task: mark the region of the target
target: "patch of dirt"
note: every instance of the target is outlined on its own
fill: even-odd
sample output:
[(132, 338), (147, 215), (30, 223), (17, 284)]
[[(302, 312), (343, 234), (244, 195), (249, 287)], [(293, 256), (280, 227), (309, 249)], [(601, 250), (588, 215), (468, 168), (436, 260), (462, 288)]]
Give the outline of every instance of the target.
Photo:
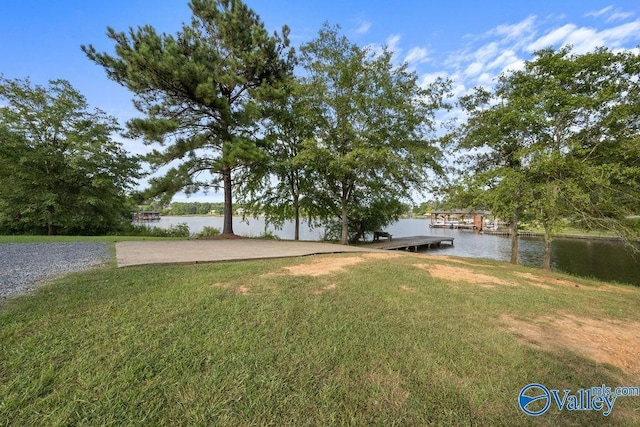
[(247, 285), (242, 285), (235, 287), (231, 284), (227, 283), (216, 282), (211, 284), (211, 287), (227, 289), (233, 289), (234, 293), (237, 295), (247, 295), (250, 293), (250, 289)]
[(425, 257), (430, 259), (437, 260), (446, 260), (446, 261), (464, 265), (474, 267), (486, 267), (486, 265), (479, 264), (470, 262), (449, 256), (444, 255), (440, 256), (429, 255)]
[(609, 285), (597, 286), (585, 286), (569, 281), (552, 277), (547, 277), (526, 272), (525, 273), (519, 272), (513, 272), (514, 275), (528, 280), (530, 284), (536, 286), (547, 289), (554, 289), (553, 287), (547, 285), (554, 285), (584, 289), (596, 291), (612, 292), (635, 293), (637, 291), (619, 286)]
[(547, 285), (555, 285), (567, 287), (582, 287), (576, 283), (564, 280), (551, 277), (546, 277), (537, 275), (530, 273), (513, 272), (513, 274), (519, 277), (529, 280), (531, 284), (546, 288), (547, 289), (553, 289)]
[(555, 290), (555, 288), (546, 284), (541, 278), (530, 273), (526, 273), (514, 272), (513, 274), (518, 277), (523, 278), (527, 280), (529, 285), (541, 288), (547, 290)]
[(244, 285), (239, 285), (241, 286), (236, 287), (234, 291), (236, 295), (245, 295), (249, 294), (249, 289), (248, 287)]
[(467, 268), (444, 265), (415, 264), (416, 267), (427, 270), (431, 276), (442, 279), (453, 281), (462, 280), (473, 284), (477, 284), (487, 288), (491, 288), (495, 285), (512, 286), (517, 286), (517, 284), (509, 282), (487, 274), (479, 273)]
[(567, 349), (593, 360), (598, 363), (605, 363), (618, 367), (627, 373), (640, 378), (640, 322), (628, 321), (623, 322), (611, 319), (595, 319), (571, 315), (551, 316), (543, 316), (530, 321), (518, 320), (504, 314), (501, 319), (510, 331), (520, 336), (525, 343), (541, 349), (555, 351)]
[(364, 258), (369, 259), (387, 259), (396, 258), (401, 256), (402, 255), (394, 252), (388, 251), (387, 252), (389, 253), (367, 253), (361, 256)]
[(343, 258), (323, 257), (312, 261), (292, 266), (286, 267), (285, 268), (289, 273), (295, 276), (318, 276), (331, 274), (335, 272), (341, 271), (350, 266), (363, 262), (365, 258), (359, 257), (347, 257)]

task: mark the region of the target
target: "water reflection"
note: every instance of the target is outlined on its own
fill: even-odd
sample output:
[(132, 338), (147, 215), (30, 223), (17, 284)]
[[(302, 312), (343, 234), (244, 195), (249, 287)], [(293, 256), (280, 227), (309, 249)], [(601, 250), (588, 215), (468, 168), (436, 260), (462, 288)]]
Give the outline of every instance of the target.
[[(598, 278), (604, 280), (640, 285), (640, 255), (635, 255), (631, 249), (617, 242), (594, 240), (564, 239), (558, 238), (553, 241), (551, 262), (552, 268), (576, 275)], [(427, 221), (406, 219), (390, 227), (394, 235), (408, 235), (409, 230), (423, 230), (423, 234), (455, 237), (454, 246), (430, 251), (430, 254), (438, 254), (486, 258), (504, 261), (510, 260), (511, 241), (509, 237), (477, 234), (467, 230), (429, 229)], [(543, 242), (541, 238), (521, 237), (519, 244), (519, 260), (521, 264), (533, 266), (542, 266)]]
[[(619, 243), (603, 241), (567, 239), (556, 239), (552, 246), (552, 268), (577, 275), (597, 277), (604, 280), (630, 283), (640, 286), (640, 256), (635, 257), (630, 249)], [(395, 236), (430, 235), (455, 237), (454, 246), (428, 251), (432, 254), (453, 255), (467, 257), (486, 258), (505, 261), (510, 260), (510, 239), (505, 236), (480, 235), (467, 230), (429, 229), (429, 220), (419, 219), (402, 219), (386, 229)], [(265, 228), (265, 220), (261, 218), (244, 221), (240, 218), (234, 218), (234, 231), (238, 234), (246, 236), (258, 236), (267, 231), (272, 232), (284, 239), (292, 239), (294, 232), (293, 223), (288, 223), (280, 230), (270, 226)], [(160, 222), (150, 224), (165, 228), (180, 223), (187, 223), (192, 233), (200, 232), (205, 225), (222, 229), (222, 217), (163, 217)], [(519, 245), (519, 259), (522, 264), (533, 266), (542, 265), (543, 243), (540, 238), (521, 238)], [(323, 229), (311, 229), (303, 222), (300, 232), (301, 240), (320, 240), (324, 234)]]

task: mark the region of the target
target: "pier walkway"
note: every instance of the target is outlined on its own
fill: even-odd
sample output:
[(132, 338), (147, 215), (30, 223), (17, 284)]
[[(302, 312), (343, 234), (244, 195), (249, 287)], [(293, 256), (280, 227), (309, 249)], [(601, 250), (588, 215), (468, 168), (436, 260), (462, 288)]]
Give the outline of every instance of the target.
[(454, 238), (450, 237), (434, 236), (411, 236), (409, 237), (403, 237), (385, 241), (379, 241), (362, 245), (362, 247), (374, 249), (393, 250), (400, 250), (417, 251), (421, 249), (429, 249), (441, 246), (445, 242), (449, 245), (453, 245)]

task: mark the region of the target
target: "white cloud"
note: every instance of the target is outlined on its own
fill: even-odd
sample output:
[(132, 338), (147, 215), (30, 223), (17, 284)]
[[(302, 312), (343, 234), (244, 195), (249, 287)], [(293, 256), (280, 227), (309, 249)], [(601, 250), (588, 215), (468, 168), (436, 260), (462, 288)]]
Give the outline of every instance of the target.
[(478, 77), (476, 81), (478, 85), (485, 87), (489, 87), (493, 86), (496, 82), (497, 75), (494, 73), (490, 73), (484, 72), (486, 73), (483, 73), (479, 76)]
[(598, 31), (594, 28), (578, 27), (573, 24), (567, 24), (561, 27), (551, 31), (531, 43), (527, 46), (526, 50), (531, 53), (537, 50), (549, 47), (555, 48), (572, 44), (574, 53), (583, 54), (593, 50), (598, 47), (603, 47), (616, 48), (627, 42), (631, 42), (640, 40), (640, 20), (635, 21)]
[(601, 16), (605, 14), (613, 9), (613, 5), (612, 7), (611, 5), (597, 11), (593, 11), (586, 14), (584, 15), (596, 18)]
[(387, 49), (392, 53), (392, 61), (397, 64), (399, 60), (402, 50), (399, 45), (401, 39), (401, 35), (394, 34), (389, 37), (386, 42)]
[(502, 36), (505, 40), (518, 39), (528, 36), (535, 31), (536, 17), (535, 15), (531, 15), (527, 17), (527, 18), (520, 22), (515, 24), (504, 24), (497, 27), (487, 33), (490, 35), (495, 35)]
[(632, 17), (636, 14), (633, 12), (627, 12), (617, 11), (609, 16), (607, 19), (607, 22), (611, 22), (615, 21), (624, 20)]
[(464, 71), (464, 75), (469, 77), (473, 77), (477, 75), (481, 74), (484, 68), (484, 64), (480, 62), (474, 62), (470, 64), (469, 64), (465, 70)]
[(605, 42), (613, 44), (617, 46), (628, 41), (640, 40), (640, 19), (638, 20), (601, 31), (600, 33)]
[(413, 47), (409, 52), (405, 58), (405, 62), (410, 63), (408, 64), (415, 63), (424, 63), (430, 61), (428, 48), (420, 47)]
[(564, 44), (566, 40), (572, 32), (576, 31), (577, 26), (573, 24), (567, 24), (559, 28), (553, 30), (539, 38), (532, 43), (527, 46), (527, 51), (532, 52), (551, 46), (557, 45), (561, 43)]
[(585, 16), (596, 18), (599, 18), (607, 14), (606, 22), (611, 22), (625, 20), (631, 18), (635, 15), (635, 12), (629, 11), (624, 11), (619, 8), (614, 9), (613, 6), (609, 6), (597, 11), (587, 13)]
[(503, 73), (512, 71), (516, 71), (524, 69), (524, 60), (517, 55), (515, 51), (511, 49), (507, 49), (501, 54), (492, 62), (488, 64), (487, 69), (493, 73)]
[(439, 71), (441, 72), (427, 73), (423, 74), (422, 76), (422, 80), (420, 84), (420, 87), (425, 88), (436, 81), (438, 79), (445, 79), (450, 77), (449, 74), (443, 71)]
[(387, 39), (386, 44), (388, 48), (391, 52), (399, 52), (400, 50), (398, 46), (401, 39), (400, 35), (395, 34), (393, 35), (392, 35)]
[(370, 22), (366, 21), (362, 21), (360, 24), (360, 25), (355, 31), (356, 34), (361, 35), (365, 34), (369, 31), (372, 26), (372, 25)]
[(498, 42), (492, 42), (483, 46), (478, 49), (474, 55), (474, 58), (479, 62), (486, 63), (500, 53), (500, 46)]

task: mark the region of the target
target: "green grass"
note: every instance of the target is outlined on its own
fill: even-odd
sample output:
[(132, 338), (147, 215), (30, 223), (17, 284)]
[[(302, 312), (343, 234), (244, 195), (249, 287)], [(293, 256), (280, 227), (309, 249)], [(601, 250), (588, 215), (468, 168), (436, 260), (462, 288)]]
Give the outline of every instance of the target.
[(72, 274), (45, 285), (33, 294), (0, 301), (0, 425), (540, 425), (599, 425), (605, 422), (638, 426), (640, 398), (619, 398), (608, 419), (595, 412), (549, 412), (535, 419), (524, 415), (517, 406), (518, 392), (533, 381), (558, 389), (575, 389), (600, 385), (638, 385), (639, 380), (613, 366), (597, 364), (576, 352), (543, 350), (523, 343), (503, 324), (503, 314), (522, 320), (561, 313), (598, 319), (640, 321), (640, 292), (596, 292), (602, 283), (553, 274), (549, 276), (579, 283), (580, 288), (558, 286), (552, 290), (530, 286), (514, 272), (542, 273), (537, 270), (490, 261), (472, 260), (475, 270), (519, 285), (484, 287), (451, 278), (447, 280), (437, 279), (414, 264), (448, 264), (449, 260), (407, 256), (381, 260), (369, 258), (342, 271), (318, 277), (289, 275), (283, 267), (325, 259), (340, 259), (362, 255), (335, 255), (294, 259), (181, 266), (153, 266), (118, 269), (110, 267)]
[(123, 241), (145, 241), (168, 240), (184, 240), (187, 238), (181, 237), (164, 237), (142, 236), (57, 236), (35, 235), (0, 235), (0, 244), (5, 243), (31, 243), (54, 242), (88, 242), (111, 243), (115, 243)]

